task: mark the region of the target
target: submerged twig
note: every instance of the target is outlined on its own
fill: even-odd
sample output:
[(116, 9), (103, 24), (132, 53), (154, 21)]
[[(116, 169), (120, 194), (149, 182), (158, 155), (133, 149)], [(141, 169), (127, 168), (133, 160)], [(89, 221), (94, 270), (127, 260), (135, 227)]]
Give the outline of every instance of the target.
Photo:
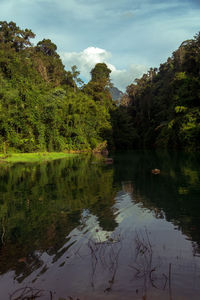
[(17, 290), (12, 294), (10, 296), (10, 300), (36, 300), (34, 299), (39, 298), (44, 295), (42, 295), (43, 290), (36, 289), (31, 287), (25, 287)]
[(171, 262), (169, 265), (169, 294), (170, 300), (172, 300), (172, 295), (171, 282)]

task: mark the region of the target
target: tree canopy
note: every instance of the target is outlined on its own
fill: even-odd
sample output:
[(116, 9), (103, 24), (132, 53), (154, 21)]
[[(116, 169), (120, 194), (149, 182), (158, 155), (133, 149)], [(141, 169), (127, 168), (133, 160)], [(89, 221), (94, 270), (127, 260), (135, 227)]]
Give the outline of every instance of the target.
[(38, 151), (85, 150), (92, 150), (107, 143), (109, 148), (118, 149), (129, 149), (141, 147), (178, 147), (196, 149), (200, 148), (200, 114), (199, 110), (200, 100), (200, 33), (196, 34), (194, 38), (183, 42), (180, 46), (165, 63), (161, 64), (159, 68), (151, 68), (148, 72), (128, 86), (119, 106), (113, 101), (110, 92), (111, 82), (110, 77), (111, 71), (105, 63), (97, 63), (91, 71), (91, 80), (83, 86), (79, 71), (76, 66), (72, 66), (71, 70), (66, 70), (57, 52), (57, 46), (49, 39), (44, 39), (35, 46), (29, 41), (36, 36), (30, 29), (21, 29), (13, 22), (1, 21), (0, 26), (0, 151), (20, 151), (25, 152)]
[(200, 111), (199, 113), (200, 100), (200, 34), (197, 34), (193, 39), (183, 42), (177, 50), (173, 52), (172, 57), (168, 58), (167, 62), (160, 65), (159, 69), (151, 69), (139, 79), (136, 79), (132, 84), (127, 87), (127, 92), (121, 103), (124, 105), (132, 116), (133, 126), (137, 131), (138, 135), (140, 136), (139, 147), (167, 147), (196, 149), (200, 147)]
[(6, 21), (0, 21), (0, 43), (2, 44), (6, 44), (11, 47), (15, 49), (17, 51), (19, 51), (23, 49), (28, 46), (32, 46), (31, 45), (30, 39), (35, 37), (35, 34), (29, 29), (22, 30), (15, 24), (17, 23), (11, 22), (7, 23)]
[[(29, 40), (35, 36), (29, 29), (22, 30), (14, 23), (1, 22), (0, 25), (0, 151), (20, 151), (24, 152), (37, 151), (86, 150), (93, 149), (106, 140), (106, 132), (111, 131), (110, 115), (108, 107), (97, 101), (89, 94), (85, 92), (79, 86), (82, 82), (79, 76), (80, 73), (76, 66), (72, 66), (71, 71), (66, 71), (62, 62), (57, 52), (57, 46), (49, 39), (44, 39), (33, 46)], [(104, 93), (100, 94), (103, 98)]]

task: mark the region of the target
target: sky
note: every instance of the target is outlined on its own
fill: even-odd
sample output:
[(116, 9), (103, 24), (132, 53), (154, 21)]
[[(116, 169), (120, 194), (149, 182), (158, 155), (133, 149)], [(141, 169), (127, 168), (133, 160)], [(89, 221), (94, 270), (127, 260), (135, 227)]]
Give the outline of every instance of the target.
[(72, 65), (76, 65), (81, 73), (81, 77), (86, 81), (90, 80), (90, 72), (97, 62), (105, 62), (112, 71), (111, 75), (111, 79), (114, 85), (123, 91), (125, 91), (127, 85), (131, 84), (135, 78), (138, 78), (151, 67), (159, 67), (160, 63), (164, 63), (180, 45), (184, 40), (191, 39), (194, 35), (200, 31), (200, 0), (88, 0), (0, 0), (0, 20), (9, 22), (13, 21), (22, 29), (29, 28), (37, 35), (33, 42), (35, 44), (44, 38), (49, 39), (57, 45), (59, 54), (65, 66), (66, 70), (70, 70)]

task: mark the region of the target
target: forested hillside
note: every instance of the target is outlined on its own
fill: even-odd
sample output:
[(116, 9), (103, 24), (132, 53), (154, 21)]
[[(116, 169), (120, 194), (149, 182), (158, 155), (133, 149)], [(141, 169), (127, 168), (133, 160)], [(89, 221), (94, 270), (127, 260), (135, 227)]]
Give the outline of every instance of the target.
[(110, 110), (114, 108), (111, 96), (108, 91), (110, 83), (109, 77), (110, 71), (105, 64), (97, 64), (95, 68), (91, 71), (92, 78), (90, 82), (81, 88), (77, 88), (80, 82), (79, 73), (75, 65), (70, 71), (66, 71), (58, 54), (56, 45), (48, 39), (44, 39), (35, 46), (30, 42), (36, 35), (29, 29), (22, 30), (15, 23), (0, 22), (0, 151), (18, 151), (22, 152), (39, 151), (84, 150), (93, 149), (100, 146), (103, 141), (110, 140), (112, 144), (112, 128), (110, 120)]
[(146, 147), (185, 148), (193, 149), (200, 148), (200, 32), (193, 39), (185, 41), (181, 45), (165, 63), (161, 64), (159, 69), (151, 68), (148, 73), (143, 75), (142, 79), (136, 79), (135, 82), (127, 87), (127, 93), (122, 100), (122, 104), (132, 118), (133, 126), (137, 132), (138, 138), (138, 146)]
[(13, 22), (5, 22), (0, 22), (0, 151), (5, 153), (9, 151), (18, 152), (79, 150), (93, 150), (108, 146), (113, 149), (128, 149), (144, 147), (178, 147), (194, 149), (200, 148), (200, 33), (191, 40), (185, 41), (166, 63), (160, 65), (160, 69), (152, 69), (140, 79), (136, 79), (134, 83), (127, 87), (127, 93), (123, 95), (120, 106), (113, 101), (110, 92), (111, 85), (110, 78), (111, 71), (105, 63), (98, 63), (91, 71), (91, 79), (86, 85), (81, 81), (77, 67), (73, 66), (70, 71), (65, 68), (58, 54), (56, 45), (50, 39), (44, 39), (35, 45), (31, 42), (35, 35), (30, 29), (21, 29)]

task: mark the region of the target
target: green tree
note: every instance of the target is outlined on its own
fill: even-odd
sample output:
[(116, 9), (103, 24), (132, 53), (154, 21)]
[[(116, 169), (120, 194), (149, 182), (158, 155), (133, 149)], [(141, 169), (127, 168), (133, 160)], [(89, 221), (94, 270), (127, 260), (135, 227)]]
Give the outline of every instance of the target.
[(91, 82), (98, 83), (99, 86), (103, 89), (107, 88), (111, 86), (110, 77), (111, 70), (109, 69), (105, 63), (97, 63), (93, 69), (92, 69), (90, 73), (91, 73)]
[(27, 47), (27, 46), (31, 46), (31, 44), (30, 39), (35, 37), (35, 34), (29, 29), (22, 30), (15, 24), (17, 23), (11, 22), (7, 23), (6, 21), (1, 21), (0, 24), (0, 43), (6, 44), (11, 47), (15, 49), (17, 51), (19, 51)]
[(71, 67), (71, 71), (67, 71), (66, 74), (66, 84), (72, 87), (75, 93), (77, 90), (77, 86), (81, 85), (82, 83), (83, 85), (83, 81), (79, 78), (80, 72), (79, 70), (78, 72), (78, 69), (76, 65), (74, 65)]

